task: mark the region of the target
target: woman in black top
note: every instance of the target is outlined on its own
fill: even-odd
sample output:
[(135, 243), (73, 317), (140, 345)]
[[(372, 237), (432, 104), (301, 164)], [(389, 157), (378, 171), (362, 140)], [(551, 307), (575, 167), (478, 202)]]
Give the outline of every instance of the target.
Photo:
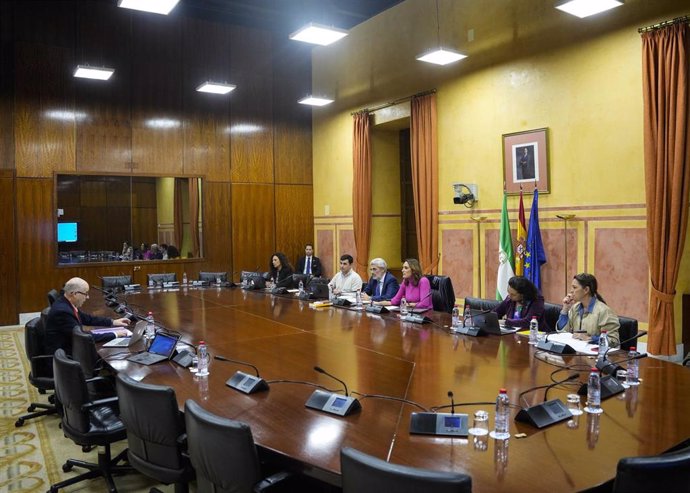
[(277, 252), (272, 255), (269, 270), (269, 277), (273, 279), (277, 286), (288, 283), (287, 279), (291, 279), (293, 273), (293, 269), (285, 254), (281, 252)]
[(499, 318), (506, 316), (505, 323), (509, 326), (523, 328), (528, 328), (532, 317), (536, 315), (541, 331), (550, 331), (551, 329), (547, 324), (544, 315), (544, 298), (541, 294), (536, 286), (529, 280), (522, 276), (515, 276), (508, 280), (508, 296), (492, 311), (496, 312)]

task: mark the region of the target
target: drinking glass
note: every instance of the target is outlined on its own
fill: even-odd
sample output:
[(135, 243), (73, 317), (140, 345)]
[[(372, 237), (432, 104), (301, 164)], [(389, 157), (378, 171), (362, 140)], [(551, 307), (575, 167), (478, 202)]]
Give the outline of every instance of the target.
[(567, 394), (567, 406), (572, 415), (575, 416), (583, 414), (583, 412), (580, 406), (580, 402), (581, 400), (579, 395), (575, 393)]
[(478, 436), (487, 435), (489, 432), (489, 427), (488, 423), (489, 419), (489, 415), (487, 411), (479, 410), (474, 413), (474, 417), (473, 426), (468, 431), (470, 434)]

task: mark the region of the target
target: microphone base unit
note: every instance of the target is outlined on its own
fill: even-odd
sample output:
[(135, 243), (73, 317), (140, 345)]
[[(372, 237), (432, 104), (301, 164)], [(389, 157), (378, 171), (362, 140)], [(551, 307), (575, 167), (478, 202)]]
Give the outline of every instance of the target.
[(352, 397), (316, 389), (306, 402), (305, 406), (313, 409), (340, 416), (347, 416), (362, 409), (359, 401)]
[(188, 369), (192, 364), (194, 355), (189, 351), (179, 351), (175, 357), (174, 357), (172, 361), (181, 366)]
[(381, 305), (367, 305), (365, 309), (366, 312), (377, 314), (382, 314), (389, 313), (389, 311), (385, 306)]
[(553, 353), (560, 354), (575, 354), (576, 352), (574, 348), (570, 345), (554, 341), (539, 341), (536, 347), (537, 349)]
[(521, 409), (515, 417), (515, 421), (527, 423), (535, 427), (540, 429), (571, 418), (572, 414), (567, 408), (565, 404), (559, 399), (553, 399), (531, 407)]
[(468, 414), (462, 414), (441, 413), (419, 412), (412, 412), (410, 420), (410, 428), (409, 430), (411, 434), (420, 434), (440, 436), (451, 436), (468, 437)]
[(189, 283), (192, 287), (206, 287), (210, 286), (210, 282), (208, 281), (198, 280), (194, 280)]
[(596, 368), (599, 369), (602, 375), (611, 375), (615, 376), (618, 370), (623, 370), (623, 367), (622, 367), (616, 363), (611, 362), (607, 359), (597, 359), (596, 364)]
[(332, 302), (333, 306), (348, 307), (352, 305), (350, 301), (345, 298), (337, 298)]
[(226, 385), (246, 394), (250, 394), (262, 391), (265, 391), (269, 389), (269, 385), (263, 378), (242, 372), (243, 371), (237, 371), (231, 378), (226, 381)]
[[(600, 399), (602, 401), (625, 391), (625, 387), (614, 377), (610, 376), (606, 376), (601, 378), (600, 383), (601, 391), (601, 395)], [(587, 384), (583, 384), (580, 388), (577, 393), (581, 396), (587, 396)]]
[(167, 282), (163, 282), (163, 288), (165, 289), (178, 288), (180, 287), (180, 283), (176, 281), (165, 281)]
[(470, 326), (471, 327), (465, 326), (460, 326), (458, 327), (451, 327), (450, 331), (455, 334), (459, 334), (471, 336), (473, 337), (484, 336), (487, 334), (482, 328), (478, 327)]
[(307, 300), (314, 299), (313, 296), (313, 294), (306, 290), (299, 294), (298, 293), (298, 298), (301, 300)]
[(401, 317), (402, 321), (414, 323), (418, 324), (422, 324), (426, 323), (431, 322), (431, 319), (422, 315), (414, 314), (408, 314)]
[(125, 284), (124, 286), (124, 290), (127, 291), (132, 291), (141, 290), (141, 284)]

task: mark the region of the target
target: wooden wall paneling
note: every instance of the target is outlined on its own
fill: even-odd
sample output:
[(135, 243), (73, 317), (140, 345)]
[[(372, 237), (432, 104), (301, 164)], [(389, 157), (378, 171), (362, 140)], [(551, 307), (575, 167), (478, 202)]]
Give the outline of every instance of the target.
[(267, 270), (270, 256), (275, 250), (275, 239), (274, 194), (273, 185), (255, 184), (233, 184), (231, 193), (232, 211), (231, 225), (232, 229), (232, 239), (233, 265), (235, 270), (255, 270), (257, 266), (261, 270)]
[(137, 174), (181, 174), (183, 170), (183, 144), (182, 83), (183, 77), (181, 23), (181, 18), (177, 17), (136, 15), (132, 14), (131, 64), (132, 118), (132, 159), (135, 165), (133, 172)]
[(3, 74), (0, 78), (0, 169), (15, 169), (14, 131), (14, 45), (9, 35), (12, 31), (11, 25), (12, 13), (11, 4), (4, 2), (0, 4), (0, 74)]
[(77, 18), (75, 63), (115, 68), (113, 76), (107, 81), (97, 81), (85, 79), (75, 79), (76, 167), (79, 171), (130, 172), (132, 136), (131, 130), (130, 85), (132, 75), (130, 71), (130, 14), (128, 10), (105, 4), (86, 2), (80, 7)]
[(8, 325), (18, 323), (17, 309), (18, 305), (16, 250), (15, 203), (15, 183), (14, 172), (10, 170), (0, 170), (0, 210), (6, 211), (0, 217), (0, 228), (3, 238), (0, 242), (0, 301), (0, 325)]
[[(228, 271), (229, 274), (235, 271), (232, 256), (232, 228), (231, 199), (231, 184), (226, 182), (213, 182), (206, 180), (203, 192), (203, 230), (204, 252), (205, 257), (204, 268), (209, 270)], [(240, 276), (235, 276), (236, 280)]]
[(231, 178), (233, 182), (273, 183), (274, 179), (273, 155), (273, 137), (272, 64), (271, 41), (270, 33), (241, 27), (234, 27), (231, 33), (231, 54), (233, 78), (237, 85), (237, 89), (233, 93), (231, 105)]
[(217, 181), (230, 181), (230, 100), (235, 97), (235, 92), (225, 95), (210, 94), (197, 92), (196, 88), (203, 82), (208, 81), (234, 83), (230, 55), (230, 32), (227, 26), (195, 19), (185, 19), (183, 24), (184, 50), (183, 62), (184, 66), (183, 105), (185, 119), (184, 130), (184, 173), (204, 175), (207, 179)]
[[(13, 0), (13, 10), (14, 38), (20, 42), (67, 48), (73, 51), (75, 44), (75, 6), (81, 6), (86, 2), (76, 1), (30, 0)], [(67, 72), (71, 77), (72, 73), (68, 68)]]
[(298, 257), (304, 254), (304, 244), (313, 241), (314, 234), (313, 221), (313, 191), (311, 185), (276, 185), (275, 189), (276, 205), (276, 250), (286, 253), (294, 266)]

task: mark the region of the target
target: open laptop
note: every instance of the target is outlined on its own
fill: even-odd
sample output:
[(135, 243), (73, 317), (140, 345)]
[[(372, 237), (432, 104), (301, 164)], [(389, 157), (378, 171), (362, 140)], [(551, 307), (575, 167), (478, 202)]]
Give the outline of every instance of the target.
[(478, 310), (471, 310), (472, 320), (473, 326), (478, 327), (490, 334), (499, 335), (505, 335), (514, 333), (518, 331), (518, 328), (499, 325), (498, 315), (494, 312), (489, 312)]
[(127, 360), (145, 365), (151, 365), (163, 361), (171, 359), (174, 353), (178, 341), (180, 337), (179, 335), (175, 336), (161, 332), (158, 332), (155, 336), (148, 350), (144, 352), (128, 357)]
[(131, 347), (142, 339), (146, 326), (147, 321), (138, 321), (132, 331), (132, 335), (128, 337), (122, 337), (116, 338), (104, 344), (103, 347)]

